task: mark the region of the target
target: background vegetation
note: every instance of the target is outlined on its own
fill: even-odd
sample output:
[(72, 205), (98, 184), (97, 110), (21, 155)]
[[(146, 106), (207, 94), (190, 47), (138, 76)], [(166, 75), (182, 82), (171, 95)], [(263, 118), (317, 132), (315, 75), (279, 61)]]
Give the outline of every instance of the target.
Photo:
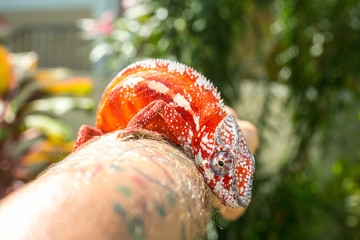
[(35, 52), (12, 54), (4, 47), (0, 45), (0, 199), (26, 182), (33, 179), (42, 170), (49, 165), (62, 159), (70, 153), (74, 144), (72, 130), (69, 122), (64, 120), (63, 115), (71, 111), (78, 110), (88, 111), (93, 109), (94, 105), (92, 100), (86, 97), (92, 89), (92, 82), (90, 78), (75, 76), (67, 69), (58, 68), (54, 69), (37, 69), (38, 57)]

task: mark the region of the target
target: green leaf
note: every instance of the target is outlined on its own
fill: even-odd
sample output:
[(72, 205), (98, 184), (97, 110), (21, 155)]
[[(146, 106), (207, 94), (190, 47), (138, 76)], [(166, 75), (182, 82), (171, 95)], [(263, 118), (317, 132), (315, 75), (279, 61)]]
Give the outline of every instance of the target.
[(80, 109), (89, 111), (94, 109), (94, 103), (91, 99), (87, 98), (62, 97), (51, 97), (53, 98), (42, 99), (34, 101), (28, 104), (27, 108), (26, 106), (26, 111), (29, 112), (39, 111), (52, 113), (56, 115), (62, 115), (69, 112), (73, 110)]
[(42, 132), (46, 137), (52, 141), (56, 142), (61, 141), (67, 141), (71, 140), (72, 136), (72, 133), (70, 128), (68, 124), (67, 124), (63, 121), (62, 120), (53, 118), (45, 115), (37, 114), (30, 114), (32, 115), (27, 115), (24, 120), (25, 127), (28, 129), (30, 128), (34, 128)]

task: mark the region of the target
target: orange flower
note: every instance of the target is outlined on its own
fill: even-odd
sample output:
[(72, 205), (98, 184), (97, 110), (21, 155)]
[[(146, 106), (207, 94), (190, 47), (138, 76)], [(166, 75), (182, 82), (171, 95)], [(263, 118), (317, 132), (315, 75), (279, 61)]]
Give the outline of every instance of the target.
[(42, 88), (44, 92), (52, 94), (70, 94), (74, 95), (81, 96), (89, 94), (92, 88), (92, 80), (88, 77), (69, 77), (69, 72), (65, 69), (58, 68), (60, 69), (44, 70), (38, 71), (34, 77), (34, 79)]
[(92, 82), (90, 78), (86, 77), (72, 77), (59, 82), (50, 85), (44, 89), (47, 92), (53, 94), (65, 94), (82, 95), (86, 95), (90, 93), (92, 86)]
[(13, 65), (11, 61), (11, 55), (9, 51), (4, 47), (0, 44), (0, 97), (4, 95), (5, 93), (9, 91), (10, 88), (14, 86), (16, 79), (15, 80), (15, 75)]

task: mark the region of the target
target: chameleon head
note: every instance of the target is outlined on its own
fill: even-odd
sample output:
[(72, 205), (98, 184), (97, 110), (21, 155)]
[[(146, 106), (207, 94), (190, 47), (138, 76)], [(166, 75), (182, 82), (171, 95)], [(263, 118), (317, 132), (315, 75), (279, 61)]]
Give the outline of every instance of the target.
[(242, 133), (235, 118), (229, 113), (220, 123), (216, 129), (213, 142), (213, 149), (209, 156), (204, 158), (199, 153), (197, 156), (196, 162), (201, 165), (202, 172), (208, 184), (214, 193), (225, 206), (235, 208), (248, 206), (251, 200), (251, 195), (253, 176), (255, 169), (255, 160), (248, 148)]

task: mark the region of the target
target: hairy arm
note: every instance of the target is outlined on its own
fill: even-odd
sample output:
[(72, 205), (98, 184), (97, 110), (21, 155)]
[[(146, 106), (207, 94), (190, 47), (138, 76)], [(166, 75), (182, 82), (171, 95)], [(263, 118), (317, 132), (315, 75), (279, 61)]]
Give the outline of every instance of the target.
[(184, 154), (168, 144), (148, 139), (122, 141), (116, 137), (119, 133), (115, 132), (104, 136), (80, 149), (50, 169), (37, 179), (3, 200), (0, 206), (0, 235), (8, 239), (118, 239), (120, 235), (124, 239), (189, 239), (201, 236), (207, 221), (209, 206), (204, 181), (193, 164)]
[[(163, 142), (146, 139), (136, 139), (123, 141), (117, 137), (117, 131), (99, 138), (83, 147), (52, 167), (38, 178), (1, 201), (0, 206), (0, 235), (6, 239), (148, 239), (198, 239), (203, 236), (212, 202), (212, 196), (207, 190), (203, 179), (191, 160), (175, 147)], [(219, 207), (222, 213), (233, 218), (240, 216), (237, 211), (229, 210)]]

